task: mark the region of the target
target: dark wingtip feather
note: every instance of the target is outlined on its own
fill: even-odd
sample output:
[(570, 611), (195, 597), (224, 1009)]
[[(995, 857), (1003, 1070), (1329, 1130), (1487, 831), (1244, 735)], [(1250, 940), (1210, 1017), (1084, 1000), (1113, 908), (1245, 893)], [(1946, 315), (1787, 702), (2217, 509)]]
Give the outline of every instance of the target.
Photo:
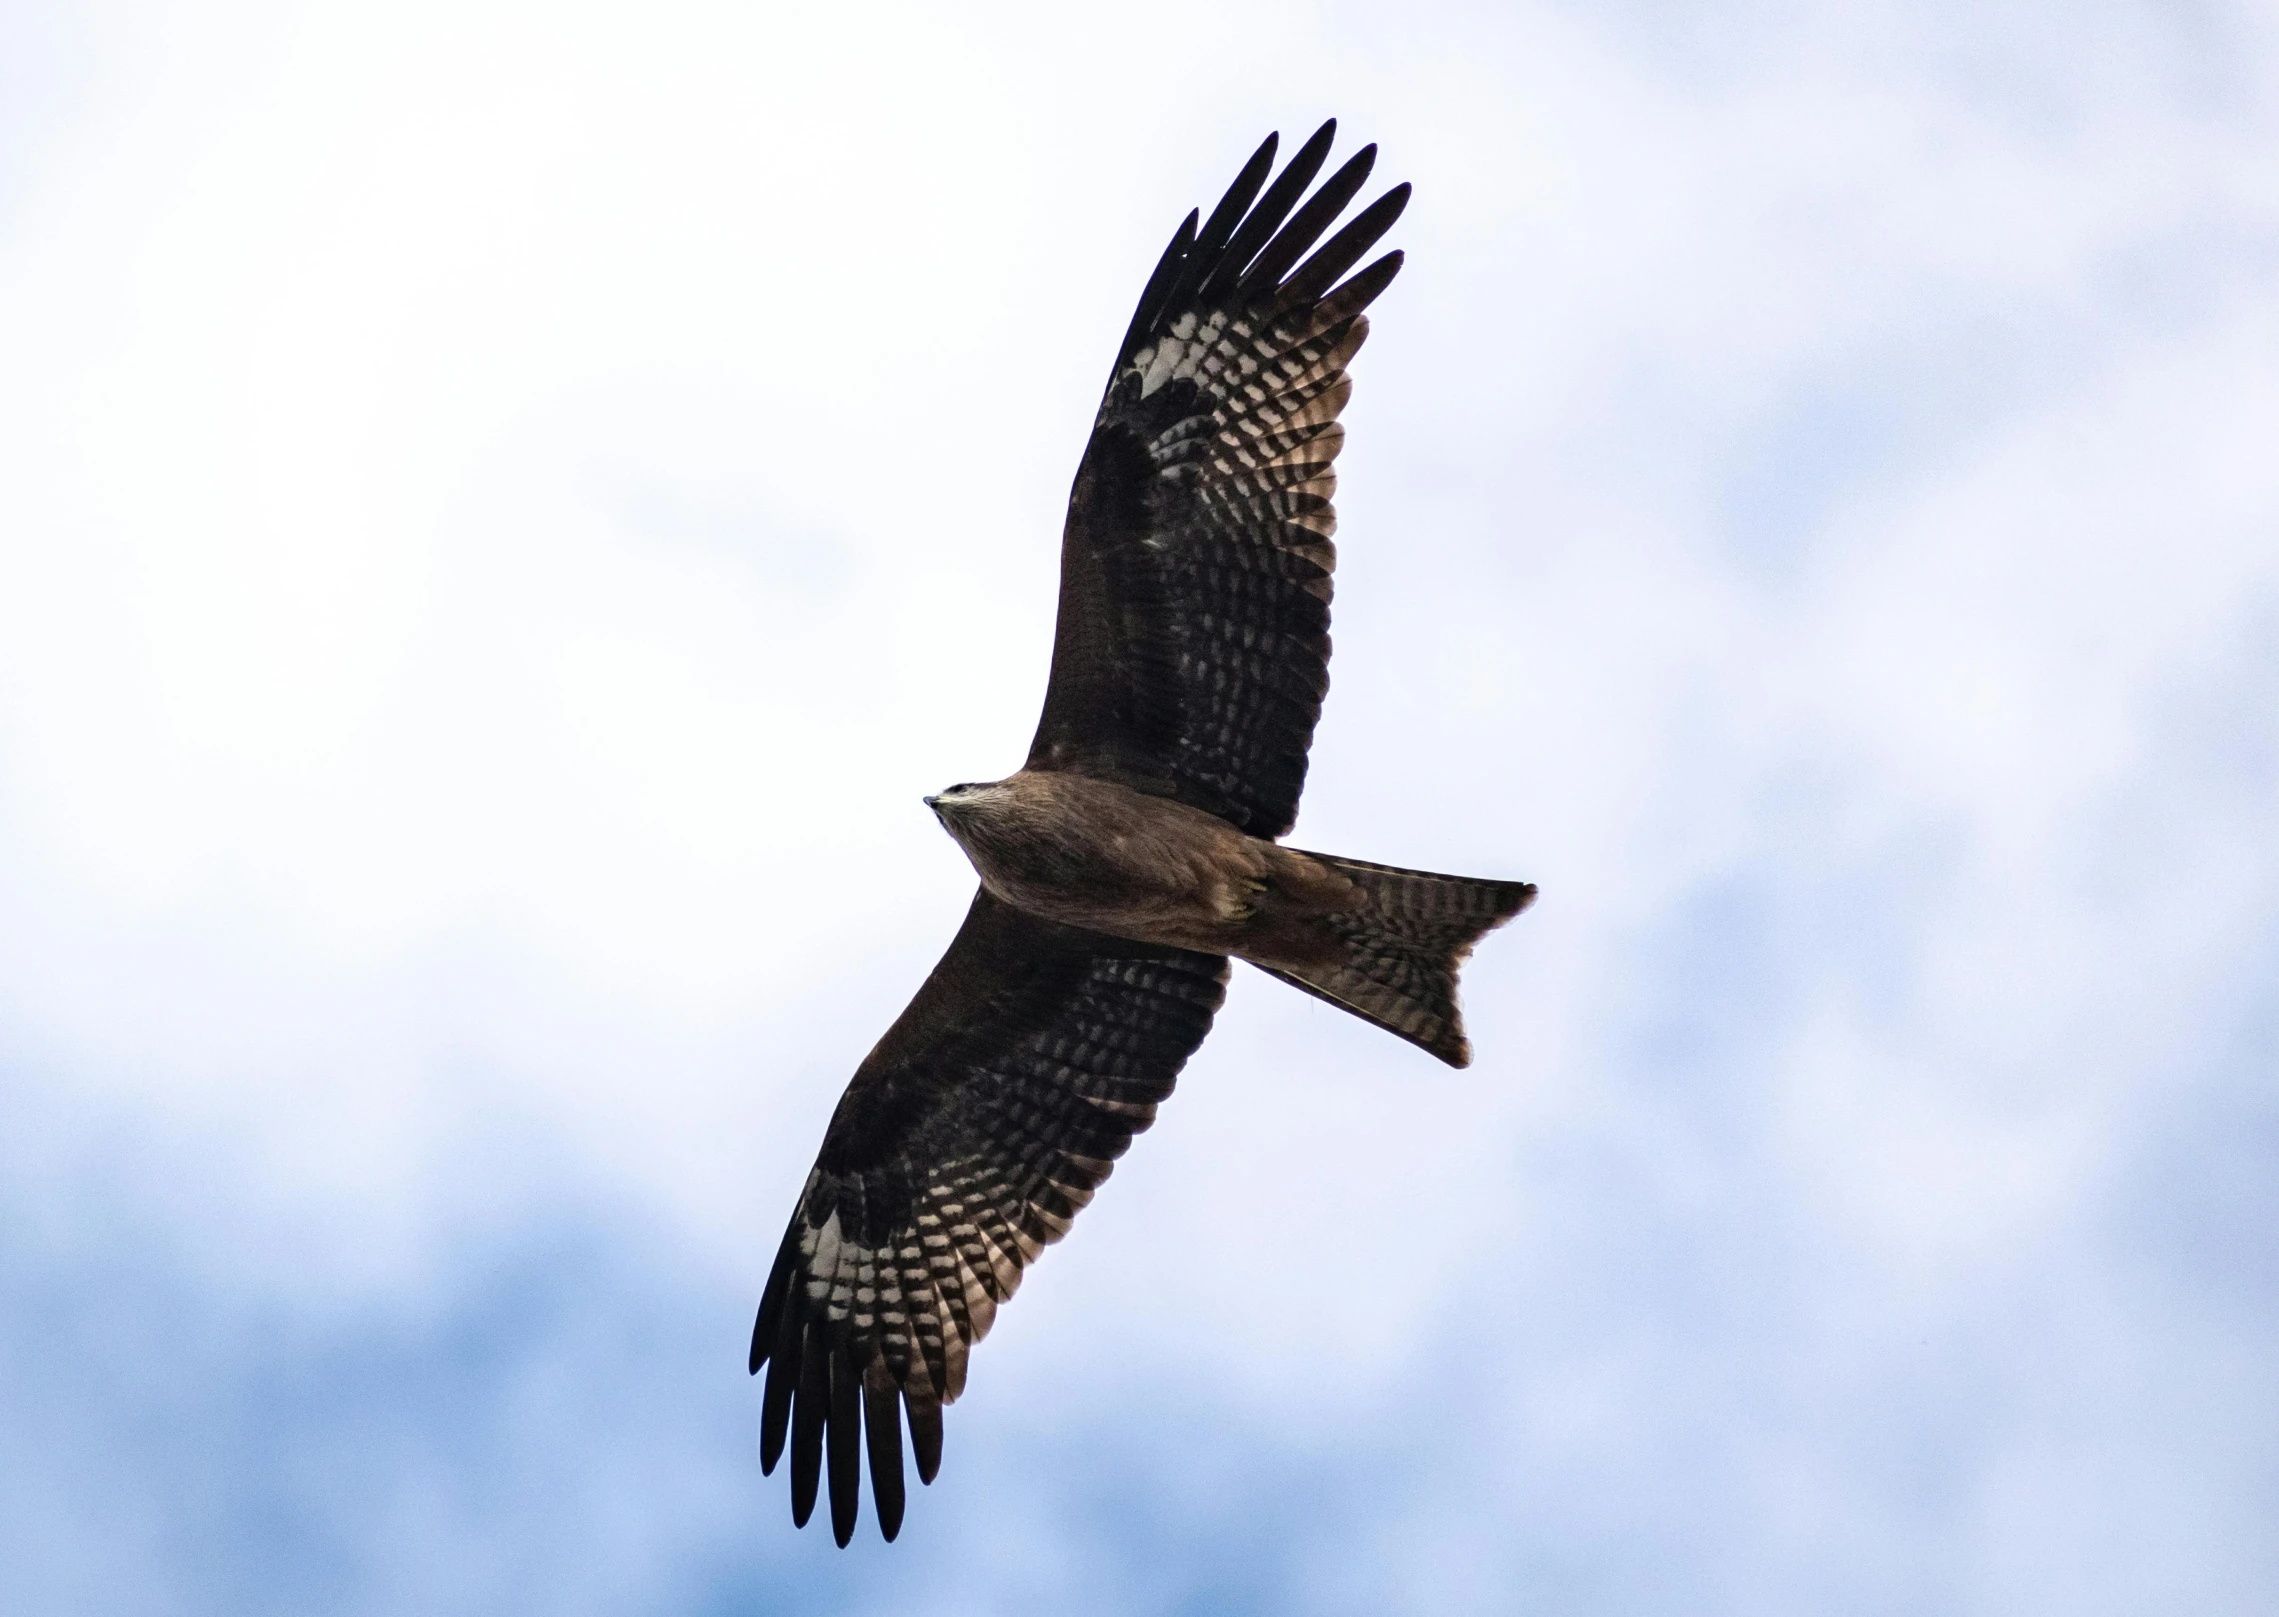
[(1324, 161), (1334, 141), (1336, 119), (1328, 119), (1295, 154), (1232, 236), (1198, 295), (1198, 301), (1207, 307), (1219, 303), (1241, 280), (1250, 263), (1296, 205)]
[(794, 1401), (791, 1440), (791, 1475), (794, 1526), (804, 1527), (814, 1511), (821, 1475), (825, 1417), (829, 1395), (829, 1374), (824, 1326), (815, 1320), (802, 1333), (800, 1377)]
[(896, 1538), (903, 1519), (905, 1500), (900, 1430), (900, 1398), (891, 1383), (882, 1389), (864, 1382), (862, 1412), (878, 1522), (883, 1538), (890, 1543)]
[(941, 1405), (931, 1399), (911, 1401), (907, 1408), (914, 1462), (921, 1484), (930, 1485), (938, 1475), (942, 1452), (943, 1430)]
[(1163, 310), (1186, 265), (1186, 258), (1194, 240), (1200, 210), (1191, 210), (1166, 246), (1143, 291), (1118, 353), (1119, 365), (1137, 350)]
[(1197, 238), (1207, 251), (1214, 252), (1226, 242), (1250, 206), (1271, 170), (1279, 139), (1278, 130), (1267, 135), (1222, 196)]
[(1306, 252), (1366, 182), (1378, 151), (1374, 143), (1361, 148), (1306, 202), (1258, 256), (1241, 280), (1240, 291), (1247, 296), (1257, 296), (1276, 287), (1290, 267)]
[(1278, 132), (1270, 132), (1236, 176), (1197, 236), (1195, 257), (1199, 261), (1213, 261), (1235, 231), (1270, 174), (1278, 142)]
[(797, 1240), (801, 1220), (796, 1212), (786, 1231), (764, 1286), (750, 1346), (749, 1373), (756, 1375), (776, 1344), (780, 1317), (786, 1307), (798, 1261)]
[(1279, 135), (1271, 132), (1239, 173), (1197, 235), (1165, 302), (1167, 307), (1184, 308), (1203, 280), (1215, 269), (1221, 253), (1270, 173)]
[(1396, 249), (1384, 255), (1336, 287), (1321, 302), (1321, 315), (1339, 321), (1349, 319), (1367, 309), (1394, 279), (1405, 261), (1403, 251)]
[(783, 1309), (772, 1349), (762, 1403), (761, 1448), (763, 1475), (771, 1475), (782, 1452), (800, 1371), (799, 1343), (803, 1334), (797, 1308), (787, 1304)]
[(838, 1545), (844, 1548), (851, 1539), (859, 1508), (860, 1461), (859, 1456), (859, 1386), (849, 1353), (842, 1347), (829, 1355), (829, 1405), (826, 1420), (826, 1453), (833, 1535)]
[(1412, 189), (1407, 181), (1394, 186), (1356, 217), (1307, 261), (1282, 288), (1282, 299), (1292, 305), (1316, 301), (1393, 226), (1407, 205)]

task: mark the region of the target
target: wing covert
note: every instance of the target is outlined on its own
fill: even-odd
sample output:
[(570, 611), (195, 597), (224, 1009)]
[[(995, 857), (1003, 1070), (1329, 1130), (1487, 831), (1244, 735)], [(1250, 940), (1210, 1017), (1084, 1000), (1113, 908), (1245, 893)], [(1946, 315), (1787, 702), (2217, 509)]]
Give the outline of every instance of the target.
[(1044, 1246), (1057, 1240), (1164, 1098), (1224, 998), (1225, 957), (1133, 943), (1041, 920), (1000, 903), (981, 890), (944, 958), (848, 1084), (764, 1286), (749, 1365), (768, 1369), (762, 1408), (762, 1468), (771, 1473), (789, 1441), (795, 1522), (805, 1525), (827, 1464), (834, 1534), (842, 1546), (851, 1537), (865, 1448), (882, 1532), (891, 1541), (901, 1524), (903, 1415), (922, 1482), (931, 1482), (940, 1461), (941, 1409), (963, 1390), (967, 1355)]
[(1363, 311), (1399, 271), (1401, 254), (1390, 253), (1336, 285), (1400, 215), (1410, 188), (1396, 185), (1317, 250), (1313, 246), (1366, 181), (1376, 148), (1366, 147), (1300, 205), (1334, 138), (1334, 120), (1317, 131), (1261, 196), (1277, 141), (1270, 135), (1201, 228), (1190, 214), (1155, 267), (1120, 350), (1073, 488), (1063, 540), (1061, 588), (1050, 684), (1027, 766), (1098, 774), (1217, 813), (1253, 836), (1281, 837), (1293, 824), (1327, 681), (1338, 419), (1352, 388), (1345, 369), (1367, 334)]

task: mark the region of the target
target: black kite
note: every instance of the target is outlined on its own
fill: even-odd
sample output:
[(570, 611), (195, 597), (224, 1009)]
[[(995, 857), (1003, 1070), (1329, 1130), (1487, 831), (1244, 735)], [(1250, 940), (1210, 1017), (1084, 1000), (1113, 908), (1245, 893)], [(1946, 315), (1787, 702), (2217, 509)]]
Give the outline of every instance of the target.
[(1236, 955), (1461, 1067), (1470, 1057), (1456, 1002), (1456, 970), (1476, 940), (1532, 900), (1533, 886), (1400, 870), (1278, 846), (1294, 821), (1327, 680), (1338, 424), (1370, 305), (1401, 267), (1398, 251), (1341, 280), (1399, 217), (1410, 187), (1394, 186), (1317, 250), (1313, 246), (1363, 186), (1376, 150), (1367, 146), (1299, 206), (1330, 148), (1334, 121), (1313, 136), (1268, 187), (1277, 139), (1269, 135), (1206, 222), (1190, 213), (1153, 270), (1121, 347), (1069, 500), (1053, 661), (1042, 718), (1025, 767), (1004, 781), (956, 786), (927, 801), (976, 866), (982, 885), (947, 954), (848, 1084), (765, 1284), (749, 1361), (766, 1368), (761, 1459), (770, 1472), (790, 1442), (794, 1521), (805, 1525), (827, 1464), (834, 1535), (851, 1536), (866, 1446), (880, 1528), (891, 1541), (902, 1522), (904, 1419), (922, 1482), (937, 1474), (944, 1405), (962, 1391), (969, 1353), (1043, 1247), (1059, 1238), (1163, 1099), (1211, 1024)]

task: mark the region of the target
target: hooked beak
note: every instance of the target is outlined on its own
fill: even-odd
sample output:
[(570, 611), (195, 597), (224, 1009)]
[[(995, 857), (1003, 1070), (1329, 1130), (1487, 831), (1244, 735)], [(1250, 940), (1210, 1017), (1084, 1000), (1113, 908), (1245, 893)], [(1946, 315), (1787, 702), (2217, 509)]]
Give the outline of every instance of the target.
[(941, 799), (938, 795), (930, 794), (922, 797), (922, 802), (930, 809), (939, 812)]

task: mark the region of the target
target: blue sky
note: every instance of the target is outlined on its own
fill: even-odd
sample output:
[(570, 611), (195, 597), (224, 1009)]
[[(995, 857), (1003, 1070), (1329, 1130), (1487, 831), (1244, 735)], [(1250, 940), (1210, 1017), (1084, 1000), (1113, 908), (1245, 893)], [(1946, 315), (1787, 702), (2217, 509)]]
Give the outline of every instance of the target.
[[(0, 1447), (0, 1604), (51, 1612), (1102, 1612), (2257, 1613), (2279, 1604), (2279, 989), (2279, 19), (2254, 6), (1151, 8), (1096, 22), (1049, 10), (216, 6), (0, 10)], [(953, 930), (972, 878), (917, 796), (1018, 762), (1043, 685), (1059, 514), (1109, 353), (1162, 239), (1256, 144), (1334, 113), (1417, 190), (1347, 418), (1334, 688), (1296, 841), (1370, 859), (1537, 880), (1544, 898), (1468, 969), (1476, 1066), (1458, 1074), (1249, 972), (1155, 1128), (999, 1320), (898, 1544), (791, 1530), (782, 1477), (761, 1480), (742, 1340), (765, 1264), (840, 1085)]]

